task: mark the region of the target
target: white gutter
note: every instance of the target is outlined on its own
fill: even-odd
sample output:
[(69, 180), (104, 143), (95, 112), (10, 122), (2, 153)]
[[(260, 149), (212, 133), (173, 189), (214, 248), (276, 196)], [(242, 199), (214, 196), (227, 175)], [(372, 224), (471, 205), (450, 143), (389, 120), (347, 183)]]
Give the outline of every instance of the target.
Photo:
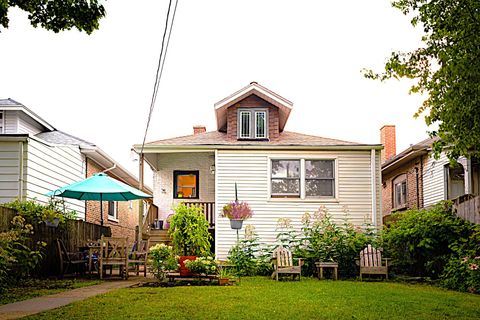
[(376, 149), (372, 148), (371, 151), (371, 182), (372, 204), (372, 223), (375, 228), (377, 228), (377, 205), (376, 207), (377, 200), (377, 196), (376, 191), (377, 187), (376, 170)]
[(23, 185), (24, 179), (23, 174), (24, 176), (24, 143), (23, 141), (19, 141), (19, 180), (18, 193), (20, 201), (24, 201), (23, 189)]

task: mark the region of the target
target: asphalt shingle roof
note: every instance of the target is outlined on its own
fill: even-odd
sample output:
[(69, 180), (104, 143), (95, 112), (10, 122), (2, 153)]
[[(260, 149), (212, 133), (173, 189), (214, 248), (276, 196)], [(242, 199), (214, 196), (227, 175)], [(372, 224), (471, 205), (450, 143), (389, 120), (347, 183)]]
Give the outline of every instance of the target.
[(49, 143), (55, 144), (66, 145), (70, 145), (91, 146), (96, 146), (92, 143), (88, 142), (84, 140), (68, 134), (64, 132), (57, 130), (49, 132), (43, 132), (36, 135), (35, 136)]

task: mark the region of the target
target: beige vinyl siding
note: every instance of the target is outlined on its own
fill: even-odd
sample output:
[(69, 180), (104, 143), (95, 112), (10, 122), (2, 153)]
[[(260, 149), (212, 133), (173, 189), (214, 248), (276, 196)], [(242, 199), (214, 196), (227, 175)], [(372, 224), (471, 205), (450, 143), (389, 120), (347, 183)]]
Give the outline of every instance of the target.
[[(4, 203), (12, 201), (19, 197), (20, 185), (20, 177), (21, 169), (20, 171), (21, 146), (22, 142), (11, 142), (1, 141), (0, 144), (0, 203)], [(26, 168), (24, 163), (24, 173)]]
[[(26, 197), (29, 199), (35, 199), (41, 202), (48, 202), (48, 197), (44, 195), (48, 192), (80, 180), (85, 178), (85, 160), (77, 146), (51, 146), (30, 138), (28, 146), (27, 169)], [(70, 210), (75, 210), (79, 213), (78, 218), (84, 218), (85, 206), (84, 201), (69, 199), (65, 198), (66, 204)]]
[(18, 112), (16, 111), (11, 111), (5, 110), (4, 113), (4, 126), (5, 124), (4, 133), (7, 134), (17, 134), (18, 132)]
[[(217, 154), (217, 187), (216, 191), (217, 201), (217, 213), (220, 214), (222, 207), (227, 203), (234, 200), (235, 183), (237, 183), (239, 200), (248, 202), (255, 213), (253, 218), (244, 222), (244, 227), (240, 232), (242, 238), (245, 226), (249, 224), (254, 225), (262, 243), (274, 243), (277, 233), (275, 229), (279, 218), (290, 218), (295, 229), (300, 230), (302, 217), (305, 212), (313, 213), (323, 205), (337, 222), (341, 223), (345, 217), (345, 210), (348, 210), (350, 221), (356, 225), (363, 225), (367, 222), (372, 223), (372, 181), (371, 151), (323, 152), (319, 151), (291, 152), (267, 152), (219, 150)], [(272, 158), (287, 158), (336, 159), (337, 173), (336, 183), (337, 187), (336, 199), (327, 200), (297, 199), (271, 199), (269, 194), (270, 174), (270, 162)], [(228, 219), (218, 218), (216, 226), (216, 253), (219, 258), (225, 258), (230, 248), (236, 241), (236, 232), (230, 228)], [(380, 165), (379, 152), (376, 152), (376, 176), (373, 181), (377, 182), (375, 188), (377, 196), (375, 200), (377, 217), (376, 221), (377, 225), (381, 225), (380, 196)]]
[(42, 132), (43, 127), (23, 112), (17, 112), (18, 116), (18, 124), (17, 133), (35, 135), (41, 132)]
[(423, 174), (423, 188), (424, 206), (427, 207), (432, 205), (440, 201), (445, 199), (444, 166), (450, 162), (444, 153), (442, 153), (439, 159), (435, 160), (432, 154), (429, 155)]
[[(173, 213), (172, 207), (182, 201), (201, 202), (215, 202), (215, 176), (210, 171), (210, 167), (215, 164), (214, 152), (206, 153), (201, 153), (183, 153), (161, 154), (157, 154), (157, 163), (159, 170), (154, 172), (154, 203), (158, 206), (160, 218), (164, 218)], [(192, 170), (199, 171), (199, 199), (173, 199), (173, 172), (176, 170), (183, 170), (188, 171)]]

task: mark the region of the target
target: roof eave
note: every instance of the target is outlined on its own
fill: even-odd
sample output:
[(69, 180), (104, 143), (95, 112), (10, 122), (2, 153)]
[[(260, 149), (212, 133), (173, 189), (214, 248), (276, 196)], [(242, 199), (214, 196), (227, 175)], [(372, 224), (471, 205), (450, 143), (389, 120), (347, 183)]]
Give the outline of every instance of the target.
[(405, 151), (408, 151), (405, 155), (389, 163), (388, 162), (383, 164), (381, 169), (382, 173), (383, 174), (387, 174), (400, 167), (404, 164), (409, 162), (416, 158), (420, 157), (420, 156), (428, 154), (428, 150), (425, 148), (419, 148), (421, 149), (414, 148), (410, 148)]
[(0, 108), (1, 109), (9, 111), (21, 111), (23, 112), (40, 124), (49, 130), (52, 131), (56, 130), (54, 127), (42, 118), (36, 114), (31, 110), (25, 106), (21, 104), (17, 104), (19, 105), (8, 106), (10, 105), (1, 105)]

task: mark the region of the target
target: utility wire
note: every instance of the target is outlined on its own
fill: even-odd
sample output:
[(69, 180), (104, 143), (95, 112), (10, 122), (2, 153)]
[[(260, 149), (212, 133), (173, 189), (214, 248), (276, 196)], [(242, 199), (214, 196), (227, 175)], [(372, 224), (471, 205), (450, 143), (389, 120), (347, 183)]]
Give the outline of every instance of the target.
[[(158, 62), (155, 81), (154, 85), (148, 117), (143, 140), (140, 154), (143, 153), (147, 135), (149, 127), (157, 96), (160, 80), (162, 76), (167, 52), (172, 30), (178, 3), (178, 0), (176, 0), (173, 12), (172, 18), (170, 19), (170, 14), (171, 10), (172, 0), (170, 0), (168, 7), (164, 31), (162, 39), (161, 49)], [(165, 46), (167, 30), (169, 30), (167, 41)], [(170, 20), (170, 28), (167, 26)]]

